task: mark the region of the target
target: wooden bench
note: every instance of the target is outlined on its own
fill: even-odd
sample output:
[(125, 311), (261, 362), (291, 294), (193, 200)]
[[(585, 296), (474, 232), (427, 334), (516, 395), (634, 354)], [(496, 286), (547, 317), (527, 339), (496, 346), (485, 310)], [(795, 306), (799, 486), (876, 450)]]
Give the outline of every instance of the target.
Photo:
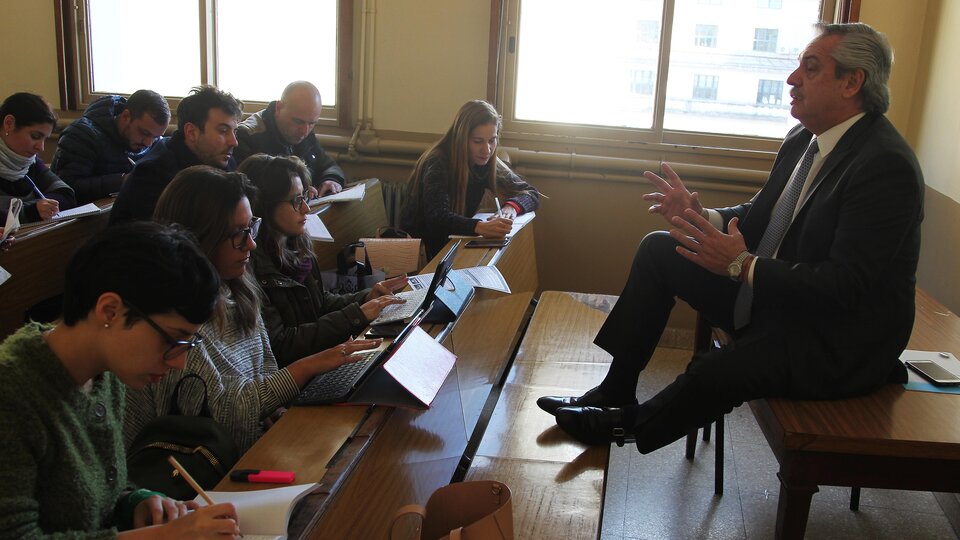
[(597, 538), (599, 534), (609, 447), (586, 447), (572, 440), (557, 427), (553, 418), (536, 407), (536, 399), (543, 395), (578, 395), (598, 384), (606, 373), (611, 359), (609, 354), (591, 343), (616, 300), (614, 296), (549, 291), (542, 294), (469, 471), (465, 480), (495, 479), (506, 483), (512, 490), (515, 538)]
[[(859, 398), (831, 401), (798, 401), (782, 399), (757, 400), (749, 404), (780, 465), (778, 476), (781, 481), (776, 527), (776, 538), (803, 539), (812, 495), (823, 485), (950, 492), (960, 492), (960, 395), (905, 390), (901, 384), (886, 386), (877, 392)], [(916, 297), (917, 314), (908, 349), (947, 351), (960, 356), (960, 319), (919, 288)]]

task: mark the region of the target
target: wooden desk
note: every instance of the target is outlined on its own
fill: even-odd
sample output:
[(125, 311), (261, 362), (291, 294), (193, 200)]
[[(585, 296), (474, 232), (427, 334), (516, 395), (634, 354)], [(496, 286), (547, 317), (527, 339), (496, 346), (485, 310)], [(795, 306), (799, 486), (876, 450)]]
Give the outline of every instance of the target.
[(563, 433), (556, 425), (554, 418), (539, 409), (535, 400), (543, 395), (578, 395), (598, 384), (608, 370), (612, 357), (592, 342), (616, 300), (615, 296), (548, 291), (542, 294), (470, 470), (466, 480), (499, 480), (511, 488), (515, 537), (521, 539), (598, 538), (609, 446), (584, 446)]
[[(510, 295), (479, 289), (453, 329), (438, 324), (429, 330), (435, 335), (444, 332), (444, 345), (458, 356), (458, 361), (444, 383), (431, 408), (424, 411), (383, 407), (295, 407), (243, 456), (236, 468), (275, 468), (297, 471), (298, 481), (321, 481), (320, 491), (305, 498), (294, 513), (289, 532), (290, 538), (385, 538), (393, 513), (403, 504), (424, 503), (435, 489), (451, 482), (491, 392), (515, 348), (531, 300), (538, 286), (533, 227), (525, 227), (504, 250), (462, 249), (453, 263), (456, 269), (494, 262), (514, 292)], [(255, 486), (233, 483), (227, 478), (215, 488), (224, 491), (247, 489)], [(439, 256), (423, 270), (431, 273), (439, 260)], [(410, 523), (402, 523), (401, 528), (409, 528)]]
[(106, 227), (114, 199), (103, 199), (96, 202), (104, 211), (97, 215), (62, 221), (23, 225), (16, 235), (16, 243), (8, 252), (0, 252), (0, 265), (13, 276), (0, 287), (3, 300), (0, 315), (0, 340), (24, 324), (24, 317), (27, 309), (39, 302), (63, 292), (65, 268), (70, 256), (89, 238)]
[(314, 242), (314, 252), (322, 270), (336, 268), (336, 255), (349, 243), (365, 237), (375, 237), (378, 228), (388, 225), (381, 186), (379, 179), (371, 179), (366, 181), (365, 195), (361, 201), (340, 202), (322, 205), (313, 212), (318, 214), (334, 238), (334, 242)]
[[(811, 499), (818, 485), (851, 486), (896, 489), (960, 492), (960, 395), (943, 394), (905, 390), (901, 385), (888, 385), (877, 392), (858, 398), (834, 401), (798, 401), (774, 399), (752, 401), (750, 405), (780, 465), (779, 477), (781, 481), (776, 528), (776, 538), (803, 538)], [(916, 299), (917, 315), (909, 345), (911, 349), (945, 351), (960, 355), (960, 319), (919, 288)]]

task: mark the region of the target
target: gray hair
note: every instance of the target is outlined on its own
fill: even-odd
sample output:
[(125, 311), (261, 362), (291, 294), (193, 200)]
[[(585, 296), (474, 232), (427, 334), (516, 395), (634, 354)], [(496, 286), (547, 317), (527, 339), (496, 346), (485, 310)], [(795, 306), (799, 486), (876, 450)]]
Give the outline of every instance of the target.
[(886, 112), (890, 103), (890, 92), (887, 84), (891, 71), (893, 60), (893, 51), (885, 35), (862, 23), (836, 24), (821, 23), (816, 25), (821, 37), (835, 35), (841, 36), (841, 40), (830, 55), (836, 63), (836, 78), (858, 69), (864, 71), (864, 80), (861, 90), (864, 111), (882, 114)]

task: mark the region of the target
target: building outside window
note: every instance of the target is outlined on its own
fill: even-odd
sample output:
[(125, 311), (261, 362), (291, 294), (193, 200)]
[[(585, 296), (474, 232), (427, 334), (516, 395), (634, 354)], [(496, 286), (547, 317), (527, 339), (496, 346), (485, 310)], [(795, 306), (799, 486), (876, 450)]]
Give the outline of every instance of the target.
[(698, 75), (700, 74), (694, 76), (694, 83), (692, 95), (693, 99), (708, 100), (717, 100), (718, 76), (712, 75)]
[(762, 28), (755, 28), (754, 35), (753, 50), (759, 52), (766, 52), (773, 53), (777, 52), (778, 29)]

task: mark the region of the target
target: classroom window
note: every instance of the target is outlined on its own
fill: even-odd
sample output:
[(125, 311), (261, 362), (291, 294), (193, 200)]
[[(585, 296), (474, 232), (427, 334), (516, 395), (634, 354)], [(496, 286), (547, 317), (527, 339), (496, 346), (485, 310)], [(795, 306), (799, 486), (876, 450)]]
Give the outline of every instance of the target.
[(777, 51), (778, 29), (759, 28), (755, 28), (754, 35), (753, 50), (757, 52), (768, 52), (773, 53)]
[(782, 0), (757, 0), (757, 7), (761, 8), (770, 9), (782, 9)]
[(715, 48), (717, 45), (717, 36), (719, 27), (716, 25), (711, 25), (697, 24), (695, 34), (695, 46), (702, 47)]
[[(775, 141), (797, 123), (786, 107), (777, 106), (772, 92), (758, 102), (758, 80), (784, 81), (797, 66), (797, 56), (814, 36), (813, 24), (820, 20), (821, 11), (833, 13), (833, 4), (816, 0), (794, 0), (784, 3), (784, 8), (771, 10), (751, 2), (737, 3), (737, 9), (712, 9), (708, 18), (698, 0), (596, 0), (588, 5), (576, 0), (507, 0), (500, 53), (502, 69), (498, 79), (505, 134), (548, 141), (557, 136), (608, 141), (636, 141), (707, 146), (776, 149)], [(754, 21), (745, 29), (744, 20)]]
[(717, 100), (717, 90), (719, 77), (712, 75), (695, 75), (692, 94), (693, 99), (706, 100)]
[(64, 15), (64, 34), (75, 41), (77, 75), (72, 82), (67, 76), (66, 91), (76, 95), (74, 107), (78, 109), (103, 94), (128, 94), (140, 88), (152, 89), (168, 97), (173, 106), (194, 87), (203, 84), (215, 85), (244, 101), (248, 111), (259, 110), (267, 102), (278, 98), (285, 85), (295, 80), (309, 80), (319, 88), (324, 104), (324, 119), (335, 119), (344, 89), (338, 87), (340, 65), (350, 62), (350, 43), (339, 39), (343, 21), (350, 21), (350, 2), (341, 0), (280, 0), (267, 4), (254, 0), (167, 0), (161, 4), (150, 0), (76, 0), (76, 11)]
[(784, 82), (777, 80), (765, 80), (761, 79), (758, 84), (757, 99), (756, 101), (757, 105), (761, 105), (778, 106), (782, 104), (782, 100), (784, 89)]
[(654, 87), (654, 72), (649, 70), (632, 70), (632, 78), (631, 91), (636, 94), (645, 95), (652, 95)]

